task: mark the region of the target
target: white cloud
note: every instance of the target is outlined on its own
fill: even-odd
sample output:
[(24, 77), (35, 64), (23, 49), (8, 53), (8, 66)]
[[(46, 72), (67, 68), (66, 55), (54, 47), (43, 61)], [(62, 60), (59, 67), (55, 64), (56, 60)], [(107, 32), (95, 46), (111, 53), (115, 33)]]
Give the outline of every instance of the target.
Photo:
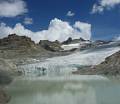
[(11, 34), (12, 29), (12, 27), (11, 29), (8, 25), (7, 27), (5, 23), (1, 23), (0, 26), (0, 38), (6, 37), (10, 32)]
[(117, 41), (120, 41), (120, 35), (117, 39)]
[(36, 32), (32, 32), (32, 31), (27, 29), (22, 25), (20, 23), (16, 24), (14, 28), (9, 27), (2, 23), (0, 27), (0, 38), (4, 37), (11, 33), (15, 33), (19, 35), (25, 35), (32, 38), (32, 40), (33, 40), (37, 43), (41, 40), (48, 40), (53, 41), (57, 40), (62, 41), (66, 40), (68, 37), (72, 37), (74, 39), (82, 37), (83, 38), (87, 40), (90, 40), (91, 34), (91, 25), (87, 23), (85, 23), (78, 21), (72, 26), (67, 22), (60, 20), (56, 18), (50, 21), (50, 26), (49, 24), (48, 30), (44, 30)]
[(116, 6), (120, 4), (120, 0), (99, 0), (99, 2), (93, 5), (93, 8), (91, 13), (94, 13), (92, 14), (96, 13), (100, 13), (104, 11), (105, 9), (110, 10)]
[(3, 17), (15, 17), (19, 15), (21, 15), (27, 12), (29, 10), (27, 10), (25, 1), (21, 0), (0, 0), (0, 16)]
[(98, 4), (94, 4), (93, 7), (91, 14), (92, 12), (92, 14), (96, 13), (100, 13), (103, 12), (104, 8), (101, 6), (96, 5)]
[[(76, 21), (74, 25), (75, 31), (77, 31), (78, 35), (81, 33), (81, 37), (82, 37), (87, 40), (90, 40), (91, 36), (91, 24), (86, 23), (78, 21), (77, 22)], [(77, 29), (77, 30), (76, 30), (76, 29)]]
[(70, 17), (71, 17), (75, 15), (76, 14), (71, 11), (68, 11), (68, 13), (66, 15)]
[(120, 41), (120, 35), (116, 35), (118, 36), (114, 37), (113, 41)]
[(31, 18), (26, 17), (25, 19), (24, 17), (24, 24), (28, 25), (33, 24), (33, 19)]
[(116, 39), (120, 41), (120, 36)]

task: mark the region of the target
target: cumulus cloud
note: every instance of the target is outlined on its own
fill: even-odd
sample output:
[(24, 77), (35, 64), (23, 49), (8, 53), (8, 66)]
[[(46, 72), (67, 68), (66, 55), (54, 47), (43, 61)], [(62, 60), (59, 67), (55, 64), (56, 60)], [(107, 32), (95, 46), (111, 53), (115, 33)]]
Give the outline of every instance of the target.
[(91, 14), (92, 12), (93, 14), (96, 13), (100, 13), (104, 11), (105, 9), (110, 10), (116, 6), (120, 4), (120, 0), (99, 0), (99, 2), (94, 4), (93, 7)]
[(76, 14), (71, 11), (68, 11), (66, 15), (69, 17), (72, 17)]
[(84, 23), (79, 21), (75, 22), (75, 23), (72, 27), (68, 22), (64, 21), (63, 21), (59, 19), (55, 18), (56, 19), (51, 20), (49, 26), (47, 30), (37, 31), (39, 32), (34, 32), (25, 28), (22, 24), (18, 23), (19, 24), (16, 24), (14, 28), (12, 28), (3, 23), (0, 26), (0, 37), (4, 37), (8, 35), (8, 34), (15, 33), (19, 35), (24, 35), (32, 38), (32, 40), (33, 40), (37, 43), (41, 40), (48, 40), (53, 41), (57, 40), (62, 41), (66, 40), (68, 37), (72, 37), (74, 39), (82, 37), (83, 38), (87, 40), (90, 40), (91, 36), (91, 25), (87, 23)]
[(28, 25), (33, 24), (33, 19), (31, 18), (26, 17), (25, 19), (24, 17), (24, 24)]
[(0, 0), (0, 16), (3, 17), (15, 17), (19, 15), (21, 15), (27, 12), (29, 10), (27, 10), (25, 1), (21, 0)]
[[(80, 21), (75, 22), (75, 24), (74, 24), (74, 31), (77, 31), (77, 33), (75, 33), (79, 35), (80, 34), (81, 37), (83, 37), (84, 39), (86, 39), (86, 40), (90, 40), (91, 37), (91, 25), (87, 23), (81, 22)], [(78, 29), (76, 30), (76, 29)], [(81, 34), (80, 33), (81, 33)]]
[(0, 26), (0, 38), (6, 37), (10, 32), (11, 34), (12, 29), (12, 27), (11, 29), (8, 25), (7, 27), (5, 23), (1, 23)]

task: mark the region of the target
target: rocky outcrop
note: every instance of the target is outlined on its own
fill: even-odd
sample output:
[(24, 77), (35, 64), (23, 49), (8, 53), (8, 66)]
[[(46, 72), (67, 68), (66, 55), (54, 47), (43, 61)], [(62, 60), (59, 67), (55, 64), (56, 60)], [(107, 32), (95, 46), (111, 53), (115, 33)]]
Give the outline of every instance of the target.
[(109, 44), (111, 42), (113, 41), (111, 41), (99, 40), (95, 40), (97, 41), (93, 42), (93, 44), (99, 46), (97, 45)]
[(56, 52), (62, 51), (63, 49), (62, 50), (61, 45), (57, 40), (53, 42), (46, 40), (41, 40), (39, 43), (39, 45), (43, 47), (45, 49), (49, 51)]
[[(62, 43), (62, 47), (66, 50), (67, 49), (68, 50), (73, 49), (77, 48), (75, 49), (83, 50), (94, 47), (94, 46), (90, 40), (85, 40), (82, 38), (76, 39), (72, 39), (70, 36), (67, 40)], [(67, 47), (67, 48), (66, 49), (66, 47)]]
[(111, 75), (120, 75), (120, 51), (106, 58), (104, 62), (103, 62), (99, 65), (97, 65), (93, 68), (93, 72), (97, 74)]
[(73, 39), (70, 37), (65, 41), (61, 43), (66, 45), (69, 44), (71, 44), (78, 43), (86, 41), (87, 40), (85, 40), (82, 38), (77, 39)]
[(97, 75), (95, 74), (100, 75), (111, 75), (109, 76), (113, 75), (112, 76), (120, 75), (120, 51), (106, 58), (105, 61), (98, 65), (94, 66), (90, 66), (90, 67), (86, 69), (86, 68), (81, 69), (78, 71), (72, 73), (76, 74), (79, 74), (90, 75), (88, 74), (93, 75)]
[(31, 40), (32, 39), (26, 36), (19, 36), (15, 34), (10, 34), (12, 35), (7, 35), (9, 36), (2, 39), (0, 39), (0, 57), (3, 58), (7, 59), (20, 58), (33, 57), (37, 56), (36, 57), (47, 53), (45, 49), (43, 49), (39, 44), (39, 47), (36, 43), (35, 45), (35, 42)]
[(2, 39), (0, 39), (0, 46), (5, 48), (12, 49), (25, 48), (31, 48), (35, 47), (35, 45), (34, 41), (31, 40), (31, 38), (24, 36), (19, 36), (15, 34), (9, 34), (11, 35), (7, 35), (9, 36)]
[(65, 41), (61, 43), (64, 44), (70, 44), (72, 42), (72, 38), (70, 37)]
[(4, 90), (1, 88), (0, 89), (0, 104), (7, 104), (9, 102), (10, 98), (11, 97), (7, 95), (9, 94), (6, 94)]
[(80, 43), (80, 48), (79, 46), (80, 50), (84, 50), (87, 49), (94, 48), (94, 45), (90, 42), (86, 42), (88, 41)]
[(11, 62), (8, 60), (7, 60), (0, 58), (0, 85), (4, 85), (9, 84), (12, 80), (12, 76), (16, 75), (17, 73), (17, 69), (16, 65), (15, 65)]

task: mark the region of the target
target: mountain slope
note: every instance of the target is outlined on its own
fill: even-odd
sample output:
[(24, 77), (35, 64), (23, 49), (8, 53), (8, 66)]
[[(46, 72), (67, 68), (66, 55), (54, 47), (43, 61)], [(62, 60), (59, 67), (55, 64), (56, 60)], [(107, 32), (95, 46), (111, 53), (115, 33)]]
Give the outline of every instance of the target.
[(92, 75), (97, 75), (95, 74), (100, 75), (114, 75), (112, 76), (120, 75), (120, 51), (116, 53), (115, 53), (112, 55), (106, 58), (105, 61), (100, 64), (95, 66), (91, 66), (86, 68), (86, 67), (75, 72), (73, 72), (73, 74), (77, 74)]

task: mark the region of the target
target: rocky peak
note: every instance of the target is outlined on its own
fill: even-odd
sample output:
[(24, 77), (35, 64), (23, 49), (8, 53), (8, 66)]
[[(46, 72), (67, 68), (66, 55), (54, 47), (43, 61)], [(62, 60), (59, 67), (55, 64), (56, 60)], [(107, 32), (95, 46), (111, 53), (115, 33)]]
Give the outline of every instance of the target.
[(86, 40), (80, 37), (80, 39), (78, 40), (82, 41), (86, 41)]
[(70, 44), (72, 42), (72, 38), (70, 36), (67, 40), (62, 43), (63, 44)]
[(79, 39), (72, 39), (70, 36), (67, 40), (62, 43), (63, 44), (72, 44), (82, 42), (87, 40), (84, 40), (84, 39), (80, 37)]
[(32, 39), (26, 36), (19, 36), (15, 34), (9, 34), (11, 35), (7, 35), (9, 36), (2, 39), (0, 39), (0, 46), (12, 49), (15, 48), (28, 48), (36, 46), (35, 45), (34, 41), (30, 40)]
[(57, 41), (57, 40), (52, 42), (48, 40), (40, 40), (39, 45), (43, 47), (43, 48), (47, 50), (52, 51), (54, 52), (63, 50), (61, 47), (61, 45), (59, 41)]

